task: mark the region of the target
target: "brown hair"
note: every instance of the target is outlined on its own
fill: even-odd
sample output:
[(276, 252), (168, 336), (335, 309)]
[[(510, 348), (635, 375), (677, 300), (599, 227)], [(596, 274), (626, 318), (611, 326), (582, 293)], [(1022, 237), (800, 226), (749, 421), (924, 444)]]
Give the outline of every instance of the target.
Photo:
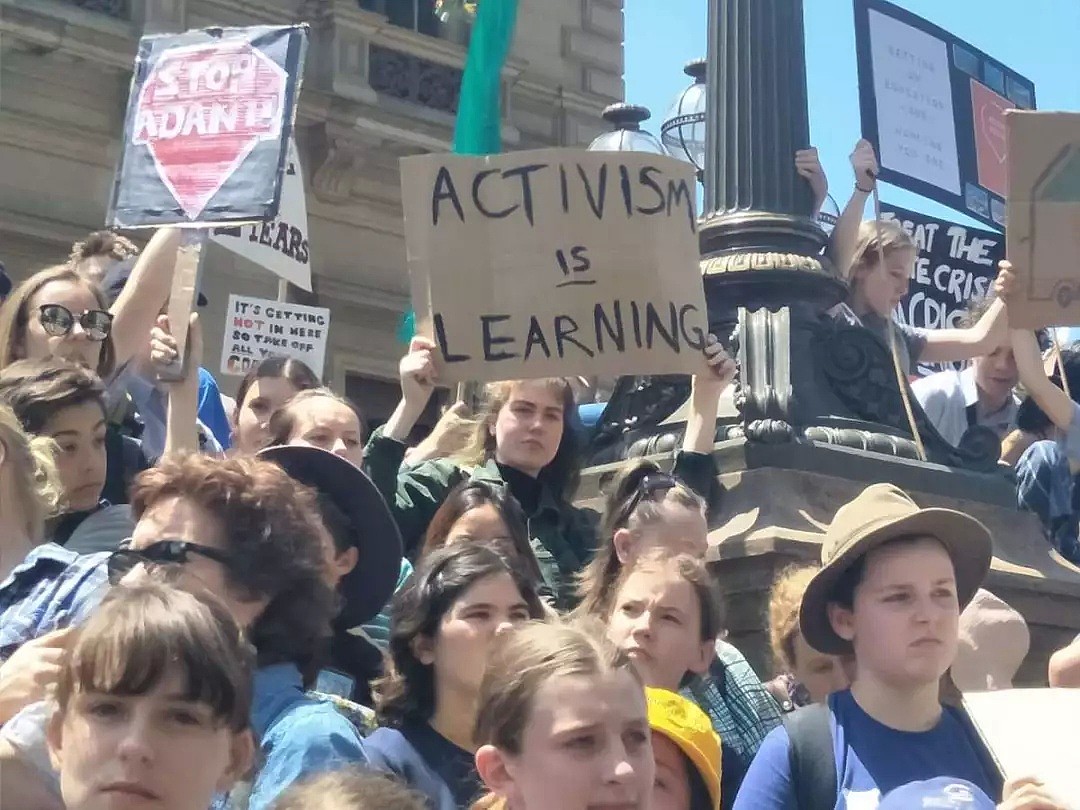
[(43, 536), (45, 520), (59, 512), (63, 493), (63, 488), (56, 469), (53, 452), (54, 443), (50, 439), (29, 436), (10, 407), (0, 404), (0, 443), (3, 447), (3, 462), (12, 480), (15, 505), (24, 518), (23, 529), (31, 543), (38, 543)]
[(170, 454), (135, 479), (131, 493), (132, 516), (136, 522), (154, 505), (171, 498), (182, 498), (201, 507), (220, 522), (231, 563), (226, 565), (226, 581), (242, 600), (268, 599), (267, 605), (248, 633), (257, 650), (260, 667), (288, 661), (297, 665), (308, 680), (315, 676), (331, 633), (330, 622), (336, 612), (336, 596), (325, 580), (325, 561), (321, 520), (313, 491), (299, 484), (274, 463), (251, 457), (214, 458), (199, 454)]
[(416, 792), (389, 775), (355, 768), (346, 768), (317, 774), (294, 784), (284, 792), (273, 806), (274, 810), (426, 810), (427, 804), (424, 796)]
[(436, 550), (445, 546), (449, 535), (460, 518), (470, 511), (488, 505), (494, 508), (507, 528), (509, 534), (504, 544), (509, 552), (520, 557), (537, 579), (542, 578), (528, 537), (526, 517), (520, 505), (508, 489), (486, 481), (468, 481), (460, 484), (451, 490), (429, 523), (420, 552), (417, 556), (417, 563)]
[(237, 390), (236, 401), (236, 410), (233, 415), (234, 420), (238, 418), (239, 412), (245, 403), (249, 391), (256, 381), (264, 379), (284, 379), (298, 392), (311, 389), (320, 388), (322, 384), (315, 372), (302, 361), (292, 358), (276, 356), (264, 359), (250, 369), (242, 380)]
[(73, 268), (78, 269), (79, 262), (88, 259), (98, 257), (106, 257), (116, 261), (121, 261), (138, 255), (139, 249), (128, 239), (112, 231), (104, 230), (90, 233), (85, 239), (74, 243), (69, 257), (69, 261)]
[(911, 236), (904, 230), (900, 223), (894, 220), (867, 220), (860, 224), (853, 254), (851, 268), (848, 278), (853, 280), (857, 271), (874, 265), (879, 262), (882, 254), (886, 256), (903, 251), (917, 252), (917, 247)]
[(551, 490), (557, 499), (571, 501), (579, 483), (581, 470), (579, 425), (573, 389), (565, 378), (545, 378), (547, 379), (503, 381), (488, 384), (485, 388), (483, 404), (478, 413), (475, 427), (467, 445), (450, 459), (463, 466), (472, 467), (483, 465), (495, 456), (496, 442), (493, 429), (499, 413), (509, 401), (515, 387), (526, 383), (543, 385), (559, 397), (563, 407), (563, 423), (560, 444), (552, 461), (541, 471), (540, 478)]
[(536, 583), (523, 568), (522, 561), (506, 553), (497, 546), (478, 542), (457, 544), (437, 550), (420, 562), (412, 578), (393, 598), (390, 611), (389, 664), (386, 674), (372, 684), (380, 725), (399, 726), (407, 720), (428, 721), (434, 713), (436, 689), (434, 668), (419, 661), (413, 644), (419, 637), (436, 638), (443, 617), (472, 586), (490, 576), (509, 573), (529, 610), (530, 618), (543, 618), (544, 609), (539, 597)]
[(32, 434), (40, 434), (50, 420), (63, 410), (89, 403), (97, 404), (105, 417), (105, 388), (99, 377), (91, 371), (75, 364), (54, 360), (19, 360), (0, 370), (0, 401), (11, 407), (25, 430)]
[(360, 427), (361, 441), (366, 433), (365, 423), (362, 415), (355, 405), (348, 400), (323, 387), (301, 390), (292, 397), (280, 408), (271, 415), (268, 425), (270, 437), (267, 446), (276, 446), (287, 445), (292, 438), (297, 424), (297, 413), (304, 404), (316, 398), (327, 398), (348, 408), (356, 415)]
[[(66, 282), (82, 286), (92, 293), (100, 309), (108, 311), (110, 307), (101, 290), (83, 279), (68, 264), (42, 270), (15, 287), (0, 309), (0, 370), (24, 356), (26, 338), (25, 334), (31, 315), (29, 304), (31, 298), (47, 285), (54, 282)], [(96, 373), (104, 378), (109, 377), (115, 368), (115, 349), (111, 334), (102, 342)]]
[[(492, 745), (513, 756), (521, 756), (523, 739), (531, 718), (535, 697), (546, 682), (555, 677), (572, 676), (599, 676), (625, 669), (640, 684), (640, 679), (626, 654), (607, 640), (600, 625), (594, 619), (547, 624), (532, 622), (497, 638), (490, 653), (481, 684), (474, 738), (478, 745)], [(473, 805), (473, 810), (491, 810), (505, 806), (505, 801), (489, 794)]]
[(692, 586), (700, 608), (700, 637), (703, 642), (714, 641), (722, 634), (724, 617), (722, 597), (716, 582), (709, 572), (704, 562), (687, 554), (674, 554), (664, 549), (652, 549), (641, 555), (632, 565), (624, 567), (613, 590), (610, 607), (604, 617), (608, 620), (617, 606), (617, 595), (635, 573), (671, 573), (686, 581)]
[(613, 546), (614, 533), (621, 528), (625, 528), (635, 535), (666, 520), (666, 506), (676, 506), (705, 514), (706, 506), (704, 500), (687, 486), (666, 474), (653, 462), (644, 459), (628, 462), (620, 469), (606, 502), (598, 535), (603, 540), (594, 557), (577, 576), (576, 589), (581, 599), (580, 612), (602, 615), (608, 613), (610, 600), (622, 566)]
[(970, 328), (976, 325), (989, 310), (996, 299), (994, 295), (984, 295), (970, 300), (958, 320), (957, 325), (960, 328)]
[(788, 567), (777, 577), (771, 589), (769, 605), (769, 621), (770, 641), (774, 659), (774, 667), (792, 671), (796, 664), (795, 639), (800, 632), (799, 613), (803, 596), (810, 581), (818, 570), (817, 566), (797, 564)]
[(60, 717), (64, 716), (74, 695), (83, 691), (117, 695), (143, 695), (155, 689), (177, 664), (183, 669), (185, 699), (211, 706), (216, 718), (236, 733), (249, 728), (254, 657), (229, 609), (209, 593), (192, 591), (148, 580), (135, 585), (122, 585), (111, 589), (83, 626), (71, 647), (65, 652), (56, 691)]

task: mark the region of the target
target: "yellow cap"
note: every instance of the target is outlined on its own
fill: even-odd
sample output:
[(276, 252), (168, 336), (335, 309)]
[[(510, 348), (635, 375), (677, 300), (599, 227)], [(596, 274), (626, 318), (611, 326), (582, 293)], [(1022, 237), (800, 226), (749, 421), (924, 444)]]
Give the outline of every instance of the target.
[(707, 715), (694, 703), (678, 694), (663, 689), (646, 687), (649, 725), (653, 731), (661, 733), (675, 743), (696, 768), (709, 793), (714, 808), (719, 809), (721, 796), (720, 782), (721, 776), (721, 743)]

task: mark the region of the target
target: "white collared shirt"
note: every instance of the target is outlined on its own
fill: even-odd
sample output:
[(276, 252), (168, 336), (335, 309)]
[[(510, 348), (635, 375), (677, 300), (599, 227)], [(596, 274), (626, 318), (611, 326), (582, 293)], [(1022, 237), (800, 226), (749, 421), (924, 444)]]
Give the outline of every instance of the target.
[[(962, 371), (948, 370), (916, 380), (912, 385), (912, 390), (932, 423), (945, 440), (954, 446), (958, 445), (961, 438), (968, 428), (967, 408), (978, 404), (978, 391), (975, 380), (975, 370), (972, 364)], [(1004, 406), (996, 411), (986, 414), (977, 411), (976, 423), (989, 428), (1002, 438), (1015, 426), (1019, 401), (1014, 392), (1007, 400)]]

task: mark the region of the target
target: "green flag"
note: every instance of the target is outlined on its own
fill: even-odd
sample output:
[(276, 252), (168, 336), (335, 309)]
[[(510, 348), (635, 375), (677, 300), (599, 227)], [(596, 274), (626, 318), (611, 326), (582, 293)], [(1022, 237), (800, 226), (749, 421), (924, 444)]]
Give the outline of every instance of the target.
[[(461, 87), (452, 151), (457, 154), (476, 155), (494, 154), (501, 151), (501, 71), (512, 45), (516, 22), (518, 0), (479, 0)], [(407, 343), (414, 334), (415, 314), (410, 309), (403, 317), (398, 335)]]

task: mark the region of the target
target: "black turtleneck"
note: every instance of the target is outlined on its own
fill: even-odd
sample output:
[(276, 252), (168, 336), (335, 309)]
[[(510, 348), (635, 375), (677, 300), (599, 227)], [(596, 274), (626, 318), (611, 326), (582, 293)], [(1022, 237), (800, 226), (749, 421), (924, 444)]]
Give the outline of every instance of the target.
[(511, 493), (518, 501), (527, 516), (532, 517), (538, 510), (542, 485), (539, 480), (515, 468), (501, 463), (497, 463), (500, 474), (509, 488)]

